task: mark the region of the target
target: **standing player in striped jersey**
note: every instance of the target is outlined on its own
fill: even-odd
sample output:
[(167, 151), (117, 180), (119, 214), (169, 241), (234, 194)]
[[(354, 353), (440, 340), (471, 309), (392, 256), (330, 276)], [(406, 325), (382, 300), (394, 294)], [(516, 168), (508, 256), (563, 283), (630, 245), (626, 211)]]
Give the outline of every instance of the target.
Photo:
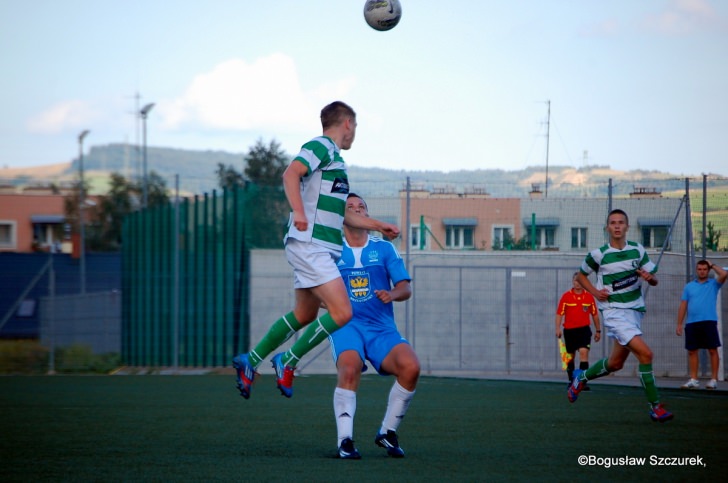
[[(650, 406), (649, 415), (653, 421), (666, 422), (674, 417), (660, 402), (652, 367), (653, 353), (642, 337), (641, 324), (645, 311), (641, 280), (645, 280), (652, 287), (659, 283), (655, 275), (657, 267), (649, 258), (643, 246), (637, 243), (628, 241), (626, 237), (629, 227), (628, 215), (622, 210), (616, 209), (610, 212), (607, 219), (608, 244), (590, 252), (582, 263), (578, 277), (579, 283), (597, 299), (602, 315), (602, 323), (615, 342), (610, 356), (597, 362), (584, 371), (577, 371), (568, 390), (568, 400), (574, 403), (587, 381), (621, 370), (629, 354), (633, 353), (639, 362), (639, 376)], [(588, 275), (594, 272), (598, 275), (596, 287), (590, 282)]]
[[(291, 398), (294, 368), (302, 357), (352, 318), (352, 309), (347, 290), (336, 264), (341, 255), (343, 240), (342, 230), (343, 224), (358, 228), (377, 231), (396, 239), (400, 230), (395, 226), (345, 210), (349, 186), (345, 163), (339, 151), (350, 149), (354, 140), (357, 124), (355, 111), (344, 102), (336, 101), (324, 107), (321, 112), (323, 135), (315, 138), (305, 144), (283, 174), (284, 190), (292, 211), (290, 217), (288, 231), (284, 238), (286, 257), (294, 272), (295, 306), (293, 310), (275, 321), (266, 334), (250, 352), (238, 355), (233, 360), (238, 388), (242, 397), (248, 399), (258, 366), (267, 356), (303, 327), (310, 326), (289, 350), (272, 357), (278, 387), (284, 396)], [(318, 318), (319, 309), (323, 302), (329, 311)]]

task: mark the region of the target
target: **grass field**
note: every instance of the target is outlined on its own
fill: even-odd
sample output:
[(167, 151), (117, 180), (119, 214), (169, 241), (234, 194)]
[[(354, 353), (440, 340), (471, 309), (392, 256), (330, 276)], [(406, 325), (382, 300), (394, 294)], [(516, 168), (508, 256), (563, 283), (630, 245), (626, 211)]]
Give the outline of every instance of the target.
[[(406, 457), (400, 460), (389, 458), (373, 443), (392, 379), (375, 376), (364, 376), (359, 394), (354, 437), (363, 458), (359, 462), (336, 459), (336, 433), (332, 407), (333, 376), (297, 377), (294, 399), (280, 397), (271, 376), (260, 378), (249, 401), (238, 397), (232, 376), (25, 376), (0, 378), (0, 481), (293, 481), (300, 482), (347, 481), (642, 481), (720, 481), (728, 469), (728, 396), (722, 392), (662, 390), (663, 399), (677, 417), (666, 424), (653, 423), (648, 417), (642, 389), (593, 383), (593, 391), (584, 393), (574, 405), (567, 401), (564, 383), (522, 382), (424, 377), (399, 433)], [(633, 457), (646, 459), (643, 465), (581, 466), (577, 461), (580, 454), (603, 458)], [(653, 466), (649, 458), (700, 457), (705, 466)]]

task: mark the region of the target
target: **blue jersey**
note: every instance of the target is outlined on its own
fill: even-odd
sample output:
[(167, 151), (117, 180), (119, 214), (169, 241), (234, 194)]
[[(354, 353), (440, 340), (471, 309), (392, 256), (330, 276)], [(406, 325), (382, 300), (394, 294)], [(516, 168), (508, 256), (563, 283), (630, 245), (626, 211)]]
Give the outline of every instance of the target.
[(375, 290), (389, 290), (400, 281), (411, 279), (397, 250), (390, 242), (375, 236), (370, 235), (367, 244), (363, 247), (350, 247), (344, 239), (344, 247), (338, 266), (350, 297), (353, 309), (353, 317), (349, 324), (362, 323), (384, 326), (395, 326), (393, 303), (385, 304), (376, 297)]
[(722, 286), (717, 280), (710, 278), (703, 283), (701, 283), (695, 280), (687, 284), (684, 288), (681, 300), (688, 302), (686, 324), (704, 321), (717, 321), (716, 299), (719, 291)]

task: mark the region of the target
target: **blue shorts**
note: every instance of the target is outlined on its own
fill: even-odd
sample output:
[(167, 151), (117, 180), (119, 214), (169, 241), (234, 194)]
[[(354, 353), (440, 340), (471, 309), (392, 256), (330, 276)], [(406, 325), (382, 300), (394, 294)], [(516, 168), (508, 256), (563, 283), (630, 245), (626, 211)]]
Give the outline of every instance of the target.
[(403, 343), (410, 344), (407, 340), (400, 335), (396, 327), (386, 327), (352, 321), (336, 331), (329, 337), (333, 357), (335, 364), (340, 354), (345, 351), (350, 350), (356, 351), (364, 363), (363, 372), (367, 369), (366, 363), (367, 359), (380, 375), (389, 375), (381, 370), (381, 365), (384, 359), (396, 345)]
[(685, 325), (685, 349), (691, 351), (701, 349), (714, 349), (721, 346), (721, 344), (717, 328), (717, 321), (702, 321), (689, 323)]

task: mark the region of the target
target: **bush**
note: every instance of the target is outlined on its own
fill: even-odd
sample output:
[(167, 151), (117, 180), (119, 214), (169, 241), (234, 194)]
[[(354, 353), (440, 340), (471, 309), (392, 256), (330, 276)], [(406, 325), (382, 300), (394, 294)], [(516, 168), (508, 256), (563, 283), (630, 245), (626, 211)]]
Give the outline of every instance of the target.
[(94, 354), (90, 347), (84, 345), (76, 344), (63, 348), (59, 348), (56, 352), (56, 361), (55, 368), (57, 373), (90, 373), (103, 374), (108, 373), (120, 365), (121, 360), (120, 355), (116, 353)]
[[(49, 371), (50, 351), (35, 340), (14, 340), (12, 341), (0, 341), (0, 374), (9, 374), (32, 375), (45, 374)], [(107, 374), (121, 365), (120, 353), (94, 354), (90, 347), (83, 345), (77, 344), (66, 347), (56, 349), (54, 366), (57, 373), (74, 374), (92, 373), (97, 374)]]
[(49, 359), (49, 351), (34, 340), (9, 340), (5, 341), (0, 341), (0, 374), (43, 374), (47, 372)]

